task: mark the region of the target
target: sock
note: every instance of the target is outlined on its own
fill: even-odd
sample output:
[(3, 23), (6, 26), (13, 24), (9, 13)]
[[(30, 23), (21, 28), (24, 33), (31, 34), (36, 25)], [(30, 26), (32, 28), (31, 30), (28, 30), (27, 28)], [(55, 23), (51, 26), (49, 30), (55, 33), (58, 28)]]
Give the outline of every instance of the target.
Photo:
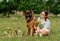
[(44, 36), (40, 33), (39, 36), (42, 37)]

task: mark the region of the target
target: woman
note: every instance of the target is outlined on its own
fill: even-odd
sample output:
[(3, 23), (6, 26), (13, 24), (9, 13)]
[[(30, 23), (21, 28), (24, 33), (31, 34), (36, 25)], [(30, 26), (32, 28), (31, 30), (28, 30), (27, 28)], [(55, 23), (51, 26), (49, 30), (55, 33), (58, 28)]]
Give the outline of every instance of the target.
[(50, 32), (50, 22), (48, 18), (48, 12), (46, 11), (42, 11), (40, 15), (40, 17), (38, 17), (38, 20), (39, 24), (36, 31), (36, 35), (43, 36), (44, 35), (48, 35)]

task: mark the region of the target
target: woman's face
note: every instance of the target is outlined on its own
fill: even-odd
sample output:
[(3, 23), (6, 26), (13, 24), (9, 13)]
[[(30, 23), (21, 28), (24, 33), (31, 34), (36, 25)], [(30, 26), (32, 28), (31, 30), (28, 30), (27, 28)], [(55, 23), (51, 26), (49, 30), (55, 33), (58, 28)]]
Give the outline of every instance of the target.
[(45, 12), (41, 12), (40, 17), (41, 19), (42, 17), (42, 19), (46, 17), (45, 14)]

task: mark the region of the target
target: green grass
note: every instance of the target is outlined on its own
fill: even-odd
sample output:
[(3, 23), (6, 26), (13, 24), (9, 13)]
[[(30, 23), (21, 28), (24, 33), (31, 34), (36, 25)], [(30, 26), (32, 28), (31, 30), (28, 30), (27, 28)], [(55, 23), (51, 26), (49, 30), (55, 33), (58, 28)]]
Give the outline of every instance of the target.
[[(3, 18), (4, 17), (1, 18), (0, 19), (0, 41), (60, 41), (60, 17), (49, 16), (51, 23), (51, 32), (49, 36), (40, 37), (36, 37), (32, 36), (33, 37), (27, 36), (25, 36), (26, 26), (25, 18), (23, 16), (15, 15), (11, 15), (11, 17), (9, 18), (5, 18), (7, 17)], [(16, 37), (12, 38), (2, 38), (3, 30), (4, 28), (8, 28), (8, 27), (13, 29), (18, 27), (22, 27), (20, 28), (23, 33), (23, 36), (20, 38)], [(35, 15), (37, 17), (40, 15)]]

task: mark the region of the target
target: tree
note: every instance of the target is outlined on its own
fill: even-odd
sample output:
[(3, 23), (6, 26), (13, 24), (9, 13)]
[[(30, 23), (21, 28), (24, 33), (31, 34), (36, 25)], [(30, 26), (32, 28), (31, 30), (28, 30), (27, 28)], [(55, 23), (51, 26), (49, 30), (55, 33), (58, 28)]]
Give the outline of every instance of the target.
[(53, 14), (57, 15), (55, 14), (60, 12), (60, 0), (9, 0), (9, 2), (5, 2), (7, 1), (5, 0), (1, 2), (0, 5), (0, 12), (6, 12), (7, 13), (8, 12), (9, 13), (13, 11), (13, 10), (20, 11), (31, 9), (35, 12), (33, 13), (39, 13), (43, 10), (48, 10), (50, 12), (55, 13)]
[(57, 16), (60, 12), (60, 3), (59, 5), (60, 2), (58, 1), (57, 0), (50, 10), (50, 12), (51, 12), (55, 15)]
[(15, 10), (15, 6), (12, 2), (8, 1), (10, 2), (6, 2), (6, 0), (5, 0), (1, 2), (0, 5), (0, 13), (3, 13), (3, 16), (5, 16), (7, 15), (8, 18), (11, 12), (12, 13), (13, 10)]

